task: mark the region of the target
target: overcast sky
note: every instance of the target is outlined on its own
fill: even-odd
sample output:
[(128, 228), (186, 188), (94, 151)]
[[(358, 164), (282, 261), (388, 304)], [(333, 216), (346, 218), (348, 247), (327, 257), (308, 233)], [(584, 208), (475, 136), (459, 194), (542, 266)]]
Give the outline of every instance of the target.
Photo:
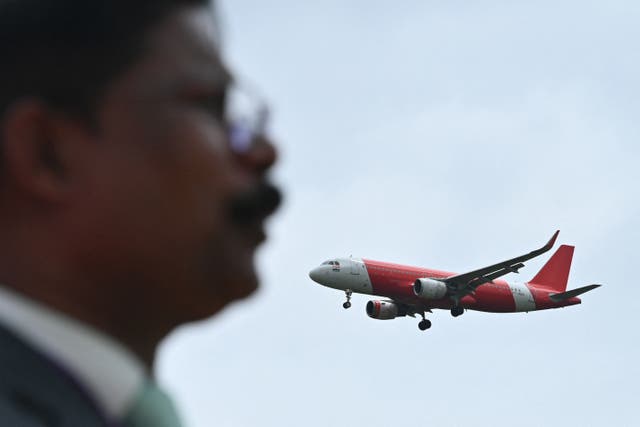
[[(158, 376), (176, 399), (189, 426), (356, 426), (423, 425), (442, 426), (637, 425), (640, 371), (638, 245), (640, 238), (640, 49), (640, 3), (629, 1), (436, 1), (326, 0), (321, 2), (226, 0), (221, 5), (228, 58), (234, 68), (261, 88), (275, 109), (273, 130), (282, 154), (274, 177), (286, 190), (286, 204), (270, 225), (270, 241), (258, 252), (262, 289), (251, 299), (234, 305), (211, 320), (180, 329), (165, 342), (159, 355)], [(433, 313), (431, 330), (419, 332), (415, 318), (375, 321), (365, 315), (366, 296), (355, 296), (351, 310), (342, 309), (343, 293), (312, 283), (307, 272), (327, 258), (351, 255), (458, 272), (469, 271), (540, 247), (556, 229), (561, 229), (559, 243), (576, 245), (569, 288), (600, 282), (606, 285), (585, 295), (581, 306), (523, 314), (468, 313), (454, 320), (446, 310)], [(528, 281), (548, 259), (549, 253), (507, 279)]]

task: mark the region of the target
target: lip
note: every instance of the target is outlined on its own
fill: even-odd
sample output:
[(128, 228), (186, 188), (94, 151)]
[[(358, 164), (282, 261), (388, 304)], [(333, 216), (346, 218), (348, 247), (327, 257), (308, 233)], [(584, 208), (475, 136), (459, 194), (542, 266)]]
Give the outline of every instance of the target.
[(257, 244), (260, 244), (267, 240), (267, 236), (266, 231), (265, 231), (263, 222), (261, 223), (256, 232), (256, 236)]
[(242, 194), (232, 203), (230, 213), (233, 221), (238, 225), (250, 227), (254, 227), (256, 223), (261, 227), (263, 222), (269, 217), (276, 212), (281, 204), (282, 198), (282, 192), (276, 187), (269, 184), (265, 184), (255, 187), (254, 191), (249, 191)]
[(265, 242), (267, 238), (267, 234), (265, 230), (264, 221), (259, 220), (241, 227), (240, 228), (240, 232), (245, 236), (247, 241), (249, 245), (256, 247)]

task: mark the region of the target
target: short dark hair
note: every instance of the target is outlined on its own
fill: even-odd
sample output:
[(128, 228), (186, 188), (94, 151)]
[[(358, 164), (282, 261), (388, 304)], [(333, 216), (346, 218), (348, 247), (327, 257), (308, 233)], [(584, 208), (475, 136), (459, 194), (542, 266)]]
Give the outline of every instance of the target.
[(37, 97), (52, 106), (88, 119), (92, 117), (108, 84), (134, 62), (142, 51), (145, 35), (152, 26), (167, 16), (178, 7), (209, 4), (210, 0), (0, 0), (0, 118), (4, 115), (8, 107), (22, 97)]

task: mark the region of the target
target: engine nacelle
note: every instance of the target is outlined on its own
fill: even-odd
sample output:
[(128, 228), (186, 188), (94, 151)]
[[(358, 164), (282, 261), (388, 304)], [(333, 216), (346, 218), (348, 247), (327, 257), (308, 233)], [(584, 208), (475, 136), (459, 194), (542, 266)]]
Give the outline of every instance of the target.
[(367, 302), (366, 307), (366, 312), (368, 316), (375, 319), (384, 320), (389, 320), (398, 317), (406, 315), (406, 311), (401, 307), (393, 302), (387, 301), (372, 300)]
[(426, 278), (420, 278), (415, 280), (413, 287), (414, 294), (423, 299), (434, 300), (444, 298), (447, 292), (447, 285), (443, 282), (434, 279)]

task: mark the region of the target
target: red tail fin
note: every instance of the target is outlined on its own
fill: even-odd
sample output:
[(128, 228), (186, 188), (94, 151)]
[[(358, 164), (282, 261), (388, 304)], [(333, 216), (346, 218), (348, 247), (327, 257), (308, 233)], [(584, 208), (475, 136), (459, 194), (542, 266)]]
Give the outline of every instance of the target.
[(573, 246), (562, 245), (547, 262), (537, 274), (529, 283), (552, 289), (557, 292), (564, 292), (566, 289), (574, 250)]

